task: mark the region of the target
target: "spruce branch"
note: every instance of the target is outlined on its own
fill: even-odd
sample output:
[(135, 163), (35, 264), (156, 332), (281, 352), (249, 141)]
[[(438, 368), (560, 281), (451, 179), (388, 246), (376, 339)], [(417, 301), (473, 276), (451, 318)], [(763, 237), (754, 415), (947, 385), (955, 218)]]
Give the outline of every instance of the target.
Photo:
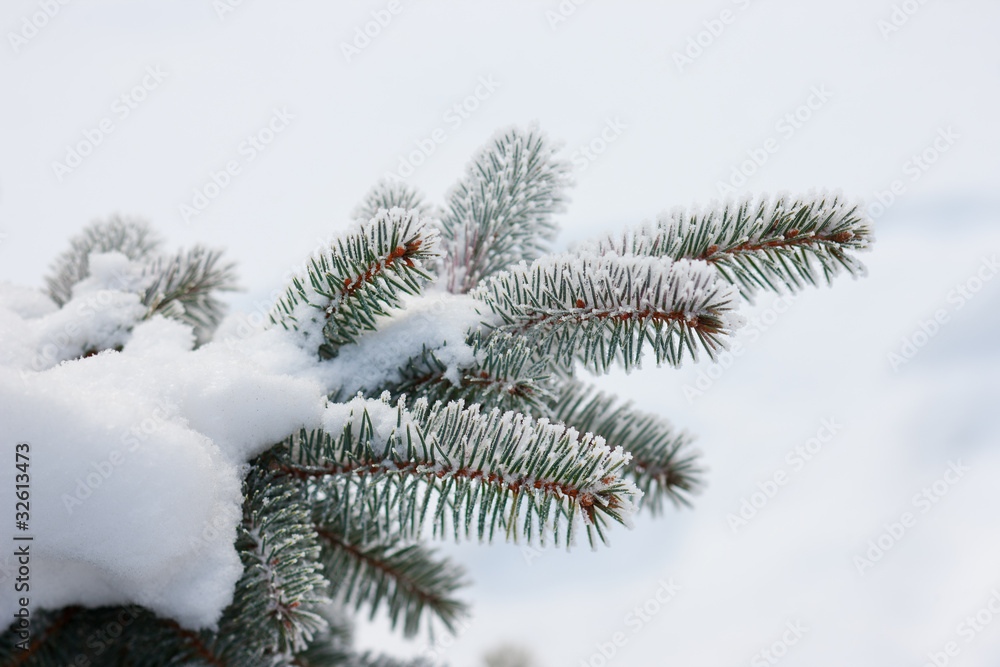
[(71, 299), (73, 286), (89, 276), (89, 255), (93, 252), (119, 252), (132, 260), (140, 260), (150, 257), (160, 247), (161, 242), (146, 222), (141, 220), (114, 216), (105, 221), (96, 221), (84, 228), (80, 234), (70, 240), (70, 248), (59, 255), (50, 267), (50, 274), (45, 279), (49, 296), (58, 306), (62, 306)]
[(478, 403), (485, 409), (497, 408), (530, 414), (543, 412), (547, 403), (552, 399), (550, 373), (547, 364), (537, 358), (528, 338), (508, 333), (484, 336), (479, 329), (469, 333), (467, 341), (474, 351), (475, 361), (472, 365), (460, 369), (457, 373), (439, 359), (434, 350), (425, 346), (420, 355), (410, 359), (400, 372), (401, 381), (382, 388), (396, 398), (405, 394), (424, 397), (430, 403), (463, 400), (467, 404)]
[(361, 654), (340, 652), (337, 648), (330, 650), (321, 646), (303, 653), (291, 664), (295, 667), (434, 667), (434, 663), (429, 662), (420, 657), (409, 659), (401, 659), (367, 651)]
[(433, 613), (449, 630), (454, 631), (454, 621), (467, 614), (466, 606), (454, 598), (454, 594), (463, 584), (464, 570), (447, 559), (438, 559), (434, 552), (418, 544), (410, 543), (398, 534), (392, 535), (373, 529), (373, 523), (355, 520), (346, 525), (339, 514), (327, 519), (320, 516), (315, 528), (322, 548), (322, 560), (327, 579), (331, 582), (331, 594), (358, 608), (365, 604), (370, 607), (372, 619), (384, 602), (393, 628), (401, 622), (405, 636), (411, 637), (416, 634), (425, 611)]
[(353, 641), (353, 629), (349, 620), (341, 612), (340, 608), (328, 607), (321, 612), (328, 624), (328, 629), (323, 631), (310, 642), (309, 648), (295, 654), (294, 659), (289, 663), (291, 667), (433, 667), (432, 664), (420, 658), (401, 660), (382, 655), (376, 655), (369, 651), (359, 654), (352, 649)]
[[(265, 664), (259, 644), (251, 637), (242, 637), (238, 635), (216, 636), (207, 631), (196, 632), (182, 627), (172, 620), (154, 619), (133, 647), (136, 657), (132, 664), (142, 664), (147, 667), (233, 667), (245, 665), (255, 667), (261, 667)], [(252, 649), (244, 644), (247, 639)]]
[(266, 645), (267, 637), (251, 634), (255, 626), (234, 626), (223, 621), (217, 632), (209, 630), (195, 631), (181, 627), (176, 621), (157, 617), (145, 610), (139, 614), (138, 621), (127, 629), (127, 640), (124, 657), (118, 661), (109, 663), (124, 667), (283, 667), (290, 664), (292, 655), (272, 653), (273, 646)]
[(697, 360), (699, 345), (712, 357), (743, 320), (736, 312), (736, 289), (722, 282), (705, 262), (686, 260), (672, 262), (663, 258), (633, 256), (584, 254), (547, 256), (529, 266), (523, 263), (486, 281), (473, 294), (504, 321), (495, 330), (527, 337), (537, 352), (570, 369), (577, 359), (596, 371), (604, 372), (617, 360), (627, 369), (638, 365), (648, 343), (658, 362), (678, 366), (687, 354)]
[(84, 640), (92, 629), (103, 617), (102, 610), (86, 610), (78, 606), (69, 606), (59, 610), (37, 610), (31, 615), (31, 640), (26, 650), (15, 645), (22, 639), (10, 629), (0, 633), (0, 664), (10, 667), (42, 667), (70, 664), (77, 654), (85, 650)]
[[(614, 522), (627, 524), (641, 497), (654, 516), (672, 504), (688, 505), (702, 475), (687, 432), (572, 378), (577, 361), (599, 372), (616, 363), (635, 368), (651, 347), (656, 362), (677, 365), (705, 350), (712, 359), (740, 323), (737, 293), (750, 300), (759, 289), (797, 290), (844, 272), (857, 276), (866, 270), (856, 257), (872, 243), (871, 224), (861, 207), (834, 193), (749, 199), (660, 216), (658, 223), (585, 243), (577, 254), (544, 255), (557, 230), (552, 217), (565, 209), (570, 169), (537, 128), (501, 131), (476, 155), (449, 194), (439, 222), (419, 192), (401, 181), (378, 182), (355, 211), (357, 223), (312, 255), (269, 315), (325, 363), (302, 371), (333, 386), (319, 428), (292, 434), (242, 468), (244, 504), (234, 546), (244, 568), (227, 609), (211, 609), (218, 626), (194, 630), (139, 606), (32, 610), (32, 640), (27, 652), (15, 647), (15, 633), (0, 634), (0, 665), (54, 667), (81, 662), (146, 667), (423, 667), (429, 663), (356, 652), (339, 605), (385, 611), (407, 637), (440, 621), (452, 632), (467, 608), (455, 595), (464, 580), (464, 570), (417, 541), (429, 524), (434, 537), (522, 540), (572, 545), (583, 530), (594, 547)], [(217, 292), (235, 289), (234, 266), (201, 245), (169, 256), (159, 254), (160, 242), (143, 221), (114, 218), (89, 225), (53, 263), (46, 290), (63, 311), (50, 329), (67, 331), (63, 356), (90, 356), (105, 348), (123, 349), (135, 324), (157, 313), (192, 325), (200, 342), (207, 341), (224, 313)], [(75, 338), (71, 337), (73, 289), (80, 302), (105, 287), (113, 304)], [(126, 630), (94, 656), (92, 637), (131, 614)], [(183, 621), (199, 603), (182, 592), (167, 605)], [(404, 300), (420, 293), (437, 274), (448, 294)], [(119, 593), (145, 599), (152, 591), (126, 586)], [(370, 395), (333, 403), (360, 388)]]
[(386, 179), (382, 179), (367, 193), (363, 202), (356, 207), (353, 212), (353, 218), (365, 221), (370, 220), (376, 216), (380, 209), (390, 210), (394, 208), (400, 208), (404, 210), (416, 210), (419, 218), (430, 216), (431, 208), (425, 203), (423, 193), (403, 181)]
[(633, 456), (624, 470), (643, 493), (640, 507), (649, 509), (654, 516), (664, 511), (664, 500), (669, 499), (675, 505), (690, 506), (689, 496), (699, 489), (701, 471), (695, 455), (689, 450), (693, 439), (686, 431), (678, 433), (669, 422), (654, 414), (635, 410), (629, 402), (622, 403), (613, 395), (594, 390), (592, 386), (573, 380), (551, 408), (552, 418), (582, 432), (592, 432), (603, 437), (610, 446), (620, 446)]
[(325, 591), (328, 585), (318, 568), (319, 546), (316, 540), (304, 489), (290, 480), (266, 471), (263, 466), (254, 466), (245, 482), (244, 520), (239, 530), (236, 545), (244, 565), (244, 573), (237, 584), (234, 601), (221, 622), (231, 629), (258, 638), (266, 646), (277, 647), (278, 653), (288, 653), (304, 649), (313, 635), (325, 627), (325, 621), (312, 608), (329, 601)]
[(360, 223), (313, 255), (304, 274), (295, 277), (285, 295), (273, 308), (270, 317), (272, 322), (297, 331), (326, 358), (335, 357), (340, 346), (353, 342), (365, 331), (376, 330), (376, 317), (387, 315), (390, 308), (399, 307), (401, 294), (418, 294), (422, 282), (432, 278), (424, 264), (435, 256), (437, 232), (414, 212), (396, 208), (380, 211), (368, 222)]
[[(132, 321), (117, 323), (122, 337), (140, 320), (158, 314), (178, 320), (193, 327), (199, 343), (207, 342), (224, 313), (224, 303), (216, 297), (218, 292), (236, 290), (234, 263), (222, 263), (222, 252), (200, 246), (168, 256), (155, 254), (160, 242), (145, 222), (112, 217), (110, 221), (93, 223), (71, 242), (71, 248), (58, 257), (53, 266), (54, 274), (46, 279), (50, 296), (58, 305), (63, 306), (71, 299), (74, 286), (91, 275), (90, 257), (91, 253), (120, 252), (135, 264), (119, 275), (111, 287), (115, 290), (138, 295), (146, 310)], [(84, 345), (84, 356), (94, 354), (111, 345)]]
[[(273, 656), (264, 657), (258, 637), (242, 634), (243, 628), (225, 628), (227, 632), (193, 631), (181, 627), (173, 620), (160, 618), (146, 609), (134, 605), (126, 607), (109, 607), (85, 608), (74, 606), (55, 611), (39, 610), (33, 614), (32, 629), (36, 637), (28, 651), (10, 651), (10, 647), (0, 644), (0, 664), (12, 667), (55, 667), (83, 664), (123, 667), (268, 667), (278, 664)], [(10, 633), (3, 635), (5, 642)]]
[(319, 610), (327, 623), (327, 627), (320, 631), (310, 642), (308, 648), (296, 653), (291, 663), (294, 667), (346, 667), (355, 657), (351, 647), (353, 643), (353, 626), (351, 622), (344, 614), (340, 613), (341, 608), (330, 606)]
[(557, 159), (548, 139), (536, 127), (525, 131), (512, 127), (497, 135), (470, 163), (464, 176), (450, 192), (441, 222), (445, 251), (444, 266), (448, 290), (455, 293), (467, 293), (484, 278), (518, 261), (537, 259), (554, 237), (556, 228), (551, 215), (563, 211), (567, 200), (566, 189), (569, 183), (569, 164)]
[(829, 284), (842, 268), (853, 276), (865, 275), (865, 267), (852, 253), (868, 250), (873, 239), (871, 223), (861, 204), (846, 201), (841, 194), (822, 192), (794, 198), (782, 193), (772, 200), (767, 196), (714, 205), (704, 210), (678, 208), (660, 217), (655, 229), (646, 226), (582, 245), (581, 251), (702, 260), (715, 267), (724, 279), (738, 286), (748, 301), (762, 287), (779, 293), (784, 288), (795, 291), (809, 285), (817, 285), (821, 278)]
[(282, 443), (288, 459), (276, 467), (279, 473), (311, 481), (332, 476), (344, 478), (347, 487), (340, 507), (330, 508), (331, 516), (349, 512), (351, 505), (365, 507), (365, 515), (396, 514), (400, 527), (418, 537), (434, 499), (438, 499), (429, 518), (435, 535), (446, 535), (449, 522), (456, 541), (463, 535), (490, 541), (501, 527), (509, 538), (546, 541), (545, 526), (551, 521), (555, 543), (572, 544), (582, 519), (591, 545), (604, 540), (608, 520), (627, 524), (637, 489), (619, 477), (629, 457), (621, 448), (610, 449), (603, 439), (517, 413), (494, 409), (483, 414), (479, 405), (466, 406), (462, 401), (431, 406), (419, 399), (410, 412), (402, 399), (392, 406), (387, 395), (378, 400), (357, 398), (338, 408), (343, 425), (329, 424), (327, 430), (303, 431)]
[(196, 246), (189, 250), (179, 252), (171, 257), (157, 257), (142, 272), (152, 280), (143, 294), (143, 303), (150, 308), (149, 315), (159, 313), (191, 325), (200, 343), (208, 341), (224, 314), (224, 304), (215, 296), (215, 292), (236, 290), (235, 263), (221, 263), (222, 251)]

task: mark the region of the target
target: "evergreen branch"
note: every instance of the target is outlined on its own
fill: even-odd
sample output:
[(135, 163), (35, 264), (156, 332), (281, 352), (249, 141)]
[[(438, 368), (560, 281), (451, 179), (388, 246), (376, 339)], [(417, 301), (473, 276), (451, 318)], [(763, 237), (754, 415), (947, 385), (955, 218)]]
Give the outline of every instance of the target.
[(369, 652), (358, 654), (351, 649), (353, 642), (352, 630), (347, 620), (338, 614), (334, 614), (331, 609), (327, 609), (323, 615), (330, 628), (322, 632), (310, 642), (309, 648), (296, 654), (289, 664), (294, 667), (434, 667), (430, 663), (421, 658), (402, 660)]
[(382, 179), (366, 194), (364, 201), (353, 210), (353, 218), (365, 221), (375, 218), (380, 209), (390, 210), (394, 208), (400, 208), (407, 211), (416, 210), (419, 217), (423, 218), (430, 215), (431, 209), (425, 202), (422, 193), (405, 182), (396, 180)]
[(406, 660), (379, 654), (374, 654), (370, 651), (360, 654), (345, 652), (337, 648), (330, 649), (323, 646), (320, 646), (298, 655), (292, 663), (295, 667), (434, 667), (433, 664), (420, 657)]
[(114, 216), (105, 222), (96, 221), (85, 227), (81, 233), (70, 240), (70, 248), (59, 255), (50, 267), (51, 273), (45, 279), (49, 296), (58, 306), (62, 306), (71, 299), (73, 286), (89, 276), (89, 255), (93, 252), (119, 252), (132, 260), (140, 260), (148, 257), (160, 247), (161, 241), (153, 232), (149, 225), (145, 221)]
[(329, 602), (323, 591), (328, 584), (319, 572), (319, 552), (306, 499), (306, 491), (268, 472), (266, 460), (253, 466), (244, 484), (244, 520), (238, 529), (236, 545), (245, 570), (236, 586), (233, 602), (225, 609), (217, 631), (191, 631), (170, 620), (154, 618), (136, 632), (132, 650), (143, 656), (156, 655), (157, 659), (139, 663), (146, 667), (205, 665), (211, 667), (262, 667), (289, 663), (294, 651), (304, 650), (313, 638), (326, 629), (326, 622), (313, 608)]
[(577, 358), (596, 371), (605, 371), (617, 359), (628, 369), (639, 364), (647, 343), (652, 347), (657, 363), (681, 364), (686, 352), (697, 360), (699, 343), (713, 359), (717, 349), (726, 345), (725, 338), (743, 323), (736, 311), (736, 289), (724, 284), (704, 262), (685, 260), (674, 262), (661, 258), (616, 255), (596, 256), (587, 254), (579, 256), (566, 255), (546, 257), (528, 266), (523, 263), (488, 280), (473, 294), (504, 321), (496, 330), (528, 337), (538, 355), (551, 357), (568, 369)]
[(462, 400), (467, 404), (478, 403), (485, 409), (513, 410), (527, 414), (543, 412), (547, 403), (552, 399), (550, 374), (545, 363), (537, 359), (527, 338), (507, 333), (483, 337), (478, 330), (471, 333), (468, 342), (474, 350), (475, 364), (461, 369), (456, 383), (455, 373), (435, 355), (435, 351), (424, 346), (421, 355), (410, 359), (400, 373), (402, 381), (383, 388), (396, 398), (405, 394), (422, 397), (432, 404), (439, 401), (443, 403)]
[(351, 506), (364, 506), (369, 517), (396, 512), (399, 525), (410, 535), (419, 535), (433, 497), (439, 499), (431, 520), (435, 534), (444, 535), (450, 521), (455, 539), (476, 534), (480, 540), (492, 540), (498, 527), (506, 529), (508, 537), (545, 540), (544, 527), (552, 520), (554, 541), (572, 544), (582, 519), (592, 547), (598, 537), (603, 541), (607, 520), (627, 524), (636, 488), (619, 477), (629, 457), (622, 449), (610, 449), (599, 436), (580, 436), (575, 430), (499, 409), (481, 413), (479, 404), (467, 407), (460, 401), (444, 405), (418, 400), (410, 413), (402, 400), (392, 407), (386, 394), (379, 400), (357, 398), (339, 407), (326, 419), (325, 430), (303, 431), (282, 443), (288, 459), (277, 467), (280, 473), (309, 481), (334, 476), (343, 478), (348, 487), (330, 516), (343, 511), (345, 518)]
[(68, 606), (56, 612), (40, 610), (33, 613), (31, 620), (31, 630), (34, 636), (26, 651), (14, 645), (21, 639), (9, 628), (0, 633), (0, 663), (8, 667), (42, 667), (48, 665), (60, 665), (75, 658), (74, 653), (82, 650), (84, 645), (82, 628), (88, 627), (86, 621), (81, 623), (81, 611), (85, 617), (87, 612), (78, 606)]
[(234, 263), (221, 264), (222, 252), (196, 246), (190, 250), (178, 252), (175, 256), (157, 258), (145, 268), (144, 274), (154, 278), (143, 294), (143, 303), (151, 309), (149, 314), (160, 313), (172, 317), (192, 326), (200, 343), (206, 342), (224, 315), (224, 305), (213, 293), (220, 291), (232, 291), (237, 289)]
[(565, 190), (569, 183), (568, 164), (555, 158), (555, 150), (544, 135), (534, 127), (526, 131), (512, 128), (497, 135), (470, 163), (466, 173), (449, 194), (445, 213), (441, 221), (446, 250), (445, 267), (448, 291), (463, 294), (475, 287), (483, 278), (519, 261), (537, 259), (555, 235), (556, 228), (551, 215), (563, 211), (567, 200)]
[[(197, 659), (201, 665), (206, 665), (210, 667), (230, 667), (238, 664), (225, 659), (219, 655), (209, 647), (207, 638), (202, 636), (209, 633), (198, 633), (184, 628), (172, 620), (165, 620), (161, 623), (175, 634), (177, 638), (184, 642), (186, 651), (176, 651), (169, 663), (190, 665), (190, 658)], [(178, 662), (183, 659), (183, 663)]]
[(411, 637), (417, 633), (424, 610), (432, 611), (452, 632), (455, 619), (468, 614), (465, 605), (453, 598), (453, 593), (463, 585), (464, 570), (447, 560), (436, 560), (433, 552), (418, 544), (407, 544), (400, 535), (387, 535), (373, 529), (370, 522), (353, 521), (346, 526), (340, 516), (317, 523), (316, 530), (323, 548), (322, 559), (327, 578), (331, 583), (331, 593), (358, 608), (363, 604), (370, 605), (372, 619), (384, 601), (393, 627), (402, 619), (404, 636)]
[[(146, 609), (134, 605), (127, 607), (102, 607), (86, 609), (75, 605), (55, 612), (40, 610), (33, 614), (32, 627), (38, 635), (28, 651), (11, 652), (8, 646), (0, 645), (0, 664), (27, 667), (59, 667), (72, 664), (113, 665), (120, 667), (174, 667), (200, 665), (212, 667), (263, 667), (274, 664), (273, 660), (263, 658), (256, 638), (240, 635), (240, 629), (228, 628), (228, 637), (207, 631), (196, 632), (183, 628), (173, 620), (159, 618)], [(245, 644), (258, 647), (256, 652), (246, 650)]]
[(286, 479), (278, 478), (258, 465), (253, 467), (245, 483), (244, 520), (239, 530), (236, 545), (244, 565), (244, 573), (237, 584), (233, 603), (223, 616), (222, 625), (233, 631), (256, 638), (265, 646), (276, 647), (278, 652), (292, 652), (306, 648), (310, 638), (325, 625), (324, 619), (312, 610), (314, 606), (328, 601), (325, 592), (328, 583), (321, 574), (317, 562), (319, 552), (306, 500), (305, 490)]
[(346, 667), (354, 657), (351, 647), (353, 643), (353, 627), (348, 619), (331, 608), (322, 610), (322, 614), (327, 622), (327, 627), (318, 633), (310, 642), (308, 648), (296, 653), (290, 664), (296, 667)]
[(206, 630), (195, 631), (182, 627), (175, 620), (159, 618), (145, 610), (128, 629), (128, 637), (122, 648), (123, 655), (112, 664), (128, 667), (263, 667), (275, 664), (272, 656), (265, 656), (264, 638), (250, 635), (244, 627), (236, 628), (223, 626), (218, 633)]
[(422, 282), (431, 278), (423, 263), (434, 257), (437, 232), (414, 212), (396, 209), (380, 210), (369, 222), (361, 223), (313, 255), (304, 274), (295, 277), (283, 298), (278, 301), (271, 313), (271, 321), (298, 331), (327, 358), (335, 356), (340, 346), (353, 342), (362, 332), (376, 330), (376, 317), (386, 315), (390, 307), (399, 307), (401, 294), (418, 294)]
[(659, 218), (656, 228), (642, 227), (586, 244), (581, 249), (599, 254), (610, 252), (621, 254), (703, 260), (714, 266), (725, 280), (739, 286), (743, 295), (749, 300), (761, 287), (779, 292), (783, 287), (795, 291), (807, 285), (817, 285), (821, 276), (828, 284), (842, 268), (853, 276), (863, 275), (866, 267), (851, 253), (868, 249), (873, 239), (871, 223), (861, 204), (847, 202), (840, 193), (821, 193), (793, 199), (787, 195), (779, 195), (772, 201), (766, 196), (717, 205), (705, 210), (678, 208)]
[(578, 381), (572, 381), (551, 409), (552, 418), (583, 432), (593, 432), (603, 437), (610, 446), (620, 446), (631, 453), (632, 457), (625, 470), (643, 494), (640, 507), (647, 507), (655, 517), (663, 511), (665, 498), (677, 505), (691, 505), (688, 496), (699, 489), (701, 469), (697, 466), (697, 457), (688, 449), (693, 439), (686, 431), (678, 433), (670, 423), (656, 415), (633, 409), (630, 403), (618, 403), (617, 397), (598, 391)]

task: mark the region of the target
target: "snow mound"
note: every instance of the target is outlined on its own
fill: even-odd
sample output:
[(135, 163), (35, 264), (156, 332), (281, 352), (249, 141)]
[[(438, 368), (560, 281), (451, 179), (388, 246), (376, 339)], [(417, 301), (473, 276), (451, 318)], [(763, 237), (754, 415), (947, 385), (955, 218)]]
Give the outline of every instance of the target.
[[(56, 608), (77, 603), (88, 606), (139, 603), (192, 629), (213, 627), (231, 598), (243, 568), (233, 543), (242, 513), (241, 483), (248, 461), (296, 429), (320, 426), (326, 393), (317, 379), (290, 374), (308, 363), (294, 354), (294, 344), (275, 344), (273, 353), (255, 337), (279, 336), (274, 330), (256, 334), (236, 344), (212, 343), (192, 351), (194, 338), (190, 327), (158, 316), (140, 321), (146, 312), (135, 294), (119, 291), (100, 276), (100, 258), (95, 279), (77, 286), (71, 301), (57, 311), (41, 293), (3, 285), (0, 294), (0, 426), (0, 439), (11, 454), (15, 443), (29, 444), (30, 511), (31, 559), (30, 599), (34, 608)], [(0, 468), (0, 487), (6, 491), (7, 507), (14, 507), (15, 469), (12, 464)], [(17, 600), (13, 585), (0, 587), (0, 612), (10, 618)], [(80, 358), (91, 346), (121, 345), (122, 349)], [(123, 270), (120, 258), (111, 257), (103, 266)], [(80, 318), (88, 299), (93, 300), (93, 316)], [(5, 522), (3, 540), (14, 527)]]

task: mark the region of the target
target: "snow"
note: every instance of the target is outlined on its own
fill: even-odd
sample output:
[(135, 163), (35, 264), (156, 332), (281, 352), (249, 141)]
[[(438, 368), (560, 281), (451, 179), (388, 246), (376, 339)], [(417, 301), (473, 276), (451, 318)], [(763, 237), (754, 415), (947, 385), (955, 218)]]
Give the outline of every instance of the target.
[(3, 364), (26, 370), (43, 370), (67, 359), (73, 359), (91, 351), (120, 346), (126, 341), (126, 330), (146, 314), (146, 309), (135, 289), (141, 282), (136, 265), (119, 253), (92, 253), (91, 258), (91, 275), (74, 287), (72, 298), (60, 309), (49, 308), (45, 295), (27, 296), (22, 288), (5, 288), (2, 294), (4, 300), (0, 306), (6, 310), (5, 341), (4, 351), (0, 354)]
[(363, 417), (367, 415), (368, 423), (372, 430), (371, 448), (375, 451), (385, 450), (387, 444), (398, 438), (397, 444), (401, 447), (405, 447), (405, 437), (407, 426), (412, 423), (407, 412), (389, 403), (389, 397), (387, 393), (378, 399), (368, 399), (358, 396), (345, 403), (331, 403), (324, 411), (322, 417), (322, 427), (327, 433), (339, 438), (341, 434), (348, 433), (355, 438), (359, 435), (364, 424)]
[[(145, 312), (134, 295), (104, 288), (113, 269), (122, 269), (121, 257), (103, 259), (92, 255), (91, 268), (99, 273), (78, 286), (71, 301), (54, 312), (40, 295), (6, 287), (0, 293), (0, 329), (6, 354), (0, 372), (0, 440), (30, 444), (32, 564), (31, 601), (39, 607), (57, 608), (68, 604), (141, 604), (190, 628), (212, 627), (229, 601), (243, 569), (234, 546), (237, 524), (242, 518), (241, 483), (247, 461), (300, 427), (316, 427), (320, 423), (326, 392), (316, 380), (287, 373), (302, 361), (287, 353), (294, 343), (277, 346), (273, 356), (253, 336), (244, 341), (251, 354), (220, 341), (192, 350), (194, 336), (189, 326), (159, 316), (134, 324)], [(109, 351), (55, 365), (57, 359), (80, 355), (88, 345), (124, 344), (122, 352)], [(91, 298), (103, 306), (71, 331), (70, 324), (81, 319), (79, 307)], [(0, 591), (0, 614), (13, 613), (15, 601), (13, 586)], [(1, 488), (14, 490), (13, 465), (0, 469)], [(45, 354), (55, 332), (67, 332), (58, 354)]]
[(331, 390), (339, 388), (349, 396), (361, 391), (367, 392), (386, 383), (400, 380), (399, 369), (426, 347), (447, 367), (444, 377), (457, 384), (461, 376), (461, 369), (470, 367), (475, 362), (475, 352), (465, 341), (470, 329), (479, 327), (481, 322), (495, 320), (491, 315), (481, 315), (477, 309), (486, 310), (469, 295), (456, 295), (429, 289), (426, 294), (403, 298), (403, 308), (377, 320), (377, 330), (360, 338), (357, 343), (341, 347), (338, 356), (321, 364), (318, 370), (324, 382)]

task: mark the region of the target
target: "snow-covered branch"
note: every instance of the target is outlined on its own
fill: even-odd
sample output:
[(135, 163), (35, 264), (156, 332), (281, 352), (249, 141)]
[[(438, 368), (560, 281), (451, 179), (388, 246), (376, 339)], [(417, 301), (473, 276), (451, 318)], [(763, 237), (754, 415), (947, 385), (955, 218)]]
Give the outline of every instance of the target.
[(63, 306), (71, 299), (73, 286), (90, 276), (89, 256), (93, 253), (119, 252), (134, 261), (152, 257), (163, 243), (145, 221), (114, 216), (105, 222), (96, 221), (84, 228), (80, 234), (70, 240), (70, 248), (59, 255), (52, 265), (50, 275), (45, 278), (50, 298), (59, 306)]
[(386, 502), (398, 513), (400, 525), (417, 535), (421, 530), (433, 497), (438, 499), (431, 520), (435, 534), (446, 535), (449, 522), (456, 540), (465, 535), (491, 540), (498, 528), (505, 528), (509, 538), (546, 539), (543, 527), (551, 523), (556, 543), (572, 544), (582, 518), (591, 544), (603, 537), (608, 519), (625, 524), (634, 507), (636, 488), (619, 477), (630, 456), (620, 448), (610, 449), (599, 436), (585, 435), (543, 419), (535, 420), (515, 412), (481, 412), (479, 405), (465, 406), (462, 401), (431, 406), (421, 399), (408, 411), (403, 401), (390, 405), (387, 395), (381, 399), (360, 399), (329, 407), (322, 430), (301, 433), (287, 440), (288, 461), (278, 467), (284, 474), (308, 480), (334, 476), (348, 479), (353, 488), (341, 496), (356, 505), (376, 504), (368, 511), (375, 516)]
[(873, 239), (871, 224), (861, 204), (845, 200), (841, 194), (821, 192), (795, 198), (783, 193), (772, 200), (769, 196), (711, 205), (705, 209), (676, 209), (660, 217), (655, 228), (644, 226), (583, 244), (578, 250), (600, 254), (611, 252), (623, 255), (650, 256), (702, 260), (714, 266), (723, 278), (739, 287), (748, 299), (761, 287), (780, 292), (784, 287), (794, 291), (823, 279), (828, 283), (842, 269), (855, 276), (864, 274), (865, 266), (851, 253), (867, 250)]
[(468, 404), (479, 403), (485, 409), (515, 410), (529, 414), (541, 412), (552, 397), (549, 366), (538, 358), (527, 338), (510, 334), (484, 335), (478, 328), (468, 336), (467, 343), (472, 352), (468, 364), (456, 370), (440, 358), (443, 349), (424, 349), (418, 357), (411, 358), (400, 373), (400, 381), (383, 386), (394, 396), (408, 395), (425, 397), (430, 403), (463, 400)]
[(690, 446), (693, 439), (686, 431), (678, 432), (670, 422), (654, 414), (636, 410), (627, 402), (623, 403), (613, 395), (598, 391), (578, 381), (572, 381), (551, 408), (553, 418), (582, 432), (592, 432), (601, 436), (612, 446), (620, 446), (633, 455), (625, 471), (643, 493), (641, 507), (649, 510), (655, 515), (663, 512), (664, 500), (668, 499), (676, 505), (689, 505), (689, 495), (699, 489), (701, 472)]
[(552, 355), (555, 361), (569, 367), (578, 359), (595, 370), (604, 371), (618, 359), (627, 369), (639, 365), (647, 344), (652, 348), (657, 363), (679, 365), (686, 354), (697, 359), (699, 345), (712, 357), (743, 319), (735, 313), (737, 290), (721, 281), (705, 262), (636, 256), (582, 254), (544, 257), (529, 266), (523, 263), (488, 280), (473, 294), (504, 322), (496, 329), (528, 337), (539, 355)]
[(387, 309), (400, 305), (400, 294), (417, 294), (423, 281), (431, 279), (424, 263), (435, 256), (437, 233), (417, 212), (395, 208), (390, 210), (381, 209), (371, 220), (356, 225), (349, 231), (335, 238), (314, 254), (304, 272), (294, 277), (284, 297), (278, 301), (271, 313), (271, 321), (298, 330), (309, 345), (328, 358), (336, 355), (339, 347), (355, 341), (362, 332), (376, 330), (376, 317), (387, 315)]

